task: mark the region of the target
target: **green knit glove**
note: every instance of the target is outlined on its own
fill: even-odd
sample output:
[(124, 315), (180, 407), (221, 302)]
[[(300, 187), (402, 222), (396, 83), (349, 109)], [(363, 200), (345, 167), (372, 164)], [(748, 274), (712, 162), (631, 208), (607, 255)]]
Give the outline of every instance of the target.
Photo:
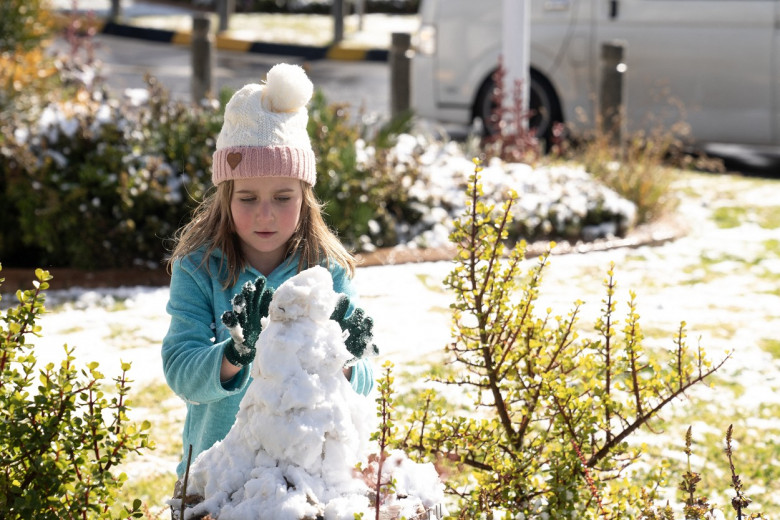
[(236, 366), (244, 366), (251, 362), (254, 358), (256, 351), (255, 345), (262, 330), (261, 318), (268, 316), (269, 306), (273, 296), (273, 289), (265, 287), (266, 280), (261, 276), (254, 283), (246, 282), (243, 286), (241, 291), (231, 299), (232, 309), (223, 313), (220, 320), (228, 329), (232, 340), (225, 350), (225, 357), (232, 364)]
[(345, 317), (350, 304), (349, 298), (345, 295), (340, 295), (335, 309), (330, 318), (338, 322), (342, 330), (346, 330), (349, 334), (345, 342), (347, 349), (355, 358), (347, 362), (347, 366), (355, 363), (354, 362), (368, 355), (378, 355), (378, 349), (376, 345), (372, 343), (373, 339), (373, 319), (366, 316), (364, 311), (360, 308), (355, 308), (350, 317)]

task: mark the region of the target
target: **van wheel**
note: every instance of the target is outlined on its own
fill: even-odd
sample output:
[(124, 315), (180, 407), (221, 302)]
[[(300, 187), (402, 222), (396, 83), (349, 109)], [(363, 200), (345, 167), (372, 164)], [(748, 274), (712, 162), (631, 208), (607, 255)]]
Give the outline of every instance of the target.
[[(562, 122), (562, 116), (559, 102), (552, 86), (543, 75), (532, 69), (531, 74), (530, 100), (529, 107), (531, 114), (528, 127), (536, 129), (536, 135), (549, 145), (552, 134), (554, 123)], [(480, 88), (474, 105), (473, 118), (478, 118), (482, 120), (485, 135), (493, 135), (498, 131), (497, 122), (494, 117), (496, 106), (494, 99), (495, 82), (491, 73)]]

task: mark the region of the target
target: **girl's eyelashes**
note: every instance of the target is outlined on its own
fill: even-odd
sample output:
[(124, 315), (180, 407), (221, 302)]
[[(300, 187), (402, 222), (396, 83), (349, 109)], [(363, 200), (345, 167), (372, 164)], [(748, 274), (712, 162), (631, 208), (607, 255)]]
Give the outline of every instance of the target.
[[(243, 197), (239, 197), (238, 200), (243, 203), (252, 203), (257, 201), (257, 197), (251, 196), (247, 196)], [(284, 195), (286, 196), (278, 196), (274, 197), (275, 202), (284, 203), (290, 201), (292, 197)]]

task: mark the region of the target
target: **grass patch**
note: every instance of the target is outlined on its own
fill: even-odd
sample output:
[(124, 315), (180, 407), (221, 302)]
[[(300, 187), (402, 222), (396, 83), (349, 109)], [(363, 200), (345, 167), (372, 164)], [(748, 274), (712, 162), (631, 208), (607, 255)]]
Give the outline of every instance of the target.
[(155, 456), (170, 458), (173, 468), (182, 454), (181, 434), (183, 425), (183, 412), (184, 406), (165, 382), (153, 382), (140, 388), (134, 388), (128, 399), (128, 405), (131, 410), (131, 417), (137, 417), (141, 416), (151, 422), (150, 438), (156, 443)]
[[(703, 332), (706, 331), (710, 333), (710, 335), (716, 338), (727, 339), (733, 338), (737, 332), (737, 325), (730, 322), (720, 322), (722, 323), (701, 324), (697, 324), (696, 329), (696, 338)], [(694, 337), (692, 332), (690, 337)]]
[(757, 208), (758, 218), (758, 223), (762, 228), (769, 229), (776, 229), (780, 228), (780, 207), (774, 206), (765, 206)]
[(421, 273), (416, 275), (416, 277), (422, 284), (426, 289), (432, 292), (439, 293), (446, 293), (447, 291), (442, 282), (438, 277), (434, 277), (430, 275)]
[(754, 223), (765, 229), (775, 229), (780, 228), (780, 207), (772, 206), (722, 206), (717, 208), (713, 211), (712, 218), (718, 227), (722, 229), (729, 229), (734, 228), (746, 223)]
[(707, 283), (730, 274), (732, 270), (723, 268), (723, 264), (736, 264), (740, 266), (753, 267), (759, 264), (761, 260), (760, 258), (750, 260), (733, 254), (724, 253), (713, 257), (705, 252), (699, 255), (700, 263), (695, 265), (689, 265), (683, 268), (682, 272), (686, 274), (692, 275), (692, 277), (682, 282), (687, 285), (693, 285), (703, 283)]
[(646, 263), (648, 261), (648, 257), (646, 255), (640, 254), (627, 254), (624, 261), (621, 263), (626, 264), (632, 262)]
[(738, 227), (744, 223), (747, 211), (744, 207), (728, 206), (724, 206), (715, 209), (712, 214), (712, 218), (718, 227), (722, 229), (729, 229)]
[(780, 240), (774, 239), (770, 239), (762, 242), (762, 244), (768, 256), (780, 257)]
[(735, 400), (741, 397), (745, 392), (745, 387), (741, 384), (731, 379), (735, 376), (722, 376), (717, 372), (708, 378), (708, 383), (719, 392), (726, 394), (729, 394), (728, 400)]
[(648, 327), (642, 327), (642, 332), (645, 338), (649, 340), (673, 340), (675, 336), (675, 331), (671, 331), (667, 328), (650, 326)]
[[(170, 517), (169, 506), (164, 502), (172, 496), (177, 477), (173, 471), (169, 473), (155, 473), (139, 479), (128, 480), (123, 487), (118, 502), (123, 505), (129, 505), (136, 499), (140, 499), (146, 508), (144, 518), (148, 520), (166, 519)], [(114, 510), (118, 513), (121, 507)]]
[(170, 399), (176, 397), (174, 393), (166, 383), (162, 382), (153, 382), (138, 389), (134, 389), (129, 398), (129, 405), (133, 408), (157, 408)]
[(74, 326), (60, 331), (59, 330), (58, 334), (65, 335), (69, 335), (79, 333), (85, 331), (84, 327), (78, 326)]
[(773, 359), (780, 359), (780, 340), (776, 339), (764, 338), (760, 340), (759, 345), (764, 351), (772, 355)]
[(104, 338), (107, 340), (113, 340), (124, 337), (133, 336), (140, 330), (140, 326), (131, 326), (121, 323), (113, 323), (109, 325), (109, 334)]

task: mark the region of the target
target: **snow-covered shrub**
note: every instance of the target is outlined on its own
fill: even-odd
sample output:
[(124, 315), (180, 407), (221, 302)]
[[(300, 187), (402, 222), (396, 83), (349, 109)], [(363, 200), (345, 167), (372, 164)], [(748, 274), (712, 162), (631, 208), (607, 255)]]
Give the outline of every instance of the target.
[(372, 132), (353, 122), (347, 107), (337, 104), (328, 104), (321, 91), (317, 91), (309, 107), (310, 118), (308, 128), (315, 154), (318, 158), (318, 177), (315, 189), (319, 198), (325, 203), (324, 211), (326, 219), (348, 246), (358, 249), (393, 246), (399, 243), (396, 223), (413, 221), (420, 216), (410, 204), (411, 199), (404, 187), (416, 177), (416, 161), (400, 158), (395, 152), (398, 136), (410, 128), (410, 117), (401, 117)]
[[(523, 163), (508, 163), (494, 157), (483, 169), (484, 201), (500, 205), (511, 191), (518, 193), (513, 212), (514, 217), (506, 238), (512, 242), (522, 239), (529, 241), (544, 239), (586, 241), (607, 236), (623, 236), (636, 225), (636, 208), (634, 204), (595, 179), (579, 165), (542, 165), (534, 167)], [(440, 246), (448, 243), (454, 220), (464, 211), (466, 203), (464, 195), (473, 166), (472, 161), (456, 143), (435, 141), (421, 135), (401, 135), (393, 151), (399, 162), (413, 161), (419, 171), (415, 176), (401, 179), (399, 185), (407, 194), (410, 208), (419, 207), (422, 215), (414, 221), (399, 222), (399, 241), (423, 247)]]
[[(506, 71), (501, 63), (493, 75), (495, 86), (492, 97), (493, 109), (485, 126), (487, 131), (480, 143), (480, 148), (487, 158), (497, 157), (507, 162), (519, 162), (538, 163), (545, 149), (553, 156), (581, 164), (591, 175), (636, 206), (637, 224), (659, 219), (676, 203), (669, 185), (673, 178), (670, 164), (687, 162), (681, 161), (684, 139), (689, 130), (688, 126), (683, 120), (671, 126), (659, 124), (651, 133), (639, 132), (629, 136), (618, 143), (613, 132), (604, 131), (599, 124), (596, 130), (587, 133), (573, 132), (567, 136), (566, 126), (555, 120), (560, 115), (548, 114), (547, 126), (541, 129), (543, 135), (537, 135), (538, 126), (542, 121), (540, 114), (524, 109), (519, 85), (514, 86), (511, 103), (500, 102), (505, 96)], [(574, 222), (570, 229), (576, 230), (578, 223)], [(526, 123), (513, 125), (514, 121)]]
[(10, 520), (79, 518), (92, 519), (142, 517), (140, 500), (123, 509), (114, 505), (120, 489), (127, 477), (116, 469), (127, 455), (150, 447), (148, 436), (149, 423), (135, 424), (128, 421), (126, 397), (130, 389), (127, 374), (129, 363), (122, 363), (122, 372), (112, 389), (107, 389), (95, 361), (80, 369), (75, 365), (74, 349), (66, 346), (63, 361), (36, 367), (34, 339), (42, 329), (35, 322), (44, 311), (44, 291), (48, 288), (49, 272), (37, 269), (34, 289), (17, 293), (18, 303), (0, 313), (0, 450), (2, 461), (0, 472), (0, 510), (4, 519)]
[(165, 254), (164, 242), (188, 216), (194, 204), (192, 197), (201, 196), (210, 181), (210, 155), (221, 118), (215, 109), (194, 107), (170, 101), (164, 91), (150, 83), (144, 102), (135, 107), (134, 100), (117, 100), (98, 90), (80, 89), (72, 99), (48, 101), (35, 98), (16, 102), (24, 109), (5, 112), (1, 121), (0, 184), (5, 203), (0, 256), (15, 263), (33, 260), (49, 265), (88, 268), (124, 267), (148, 263), (159, 265)]

